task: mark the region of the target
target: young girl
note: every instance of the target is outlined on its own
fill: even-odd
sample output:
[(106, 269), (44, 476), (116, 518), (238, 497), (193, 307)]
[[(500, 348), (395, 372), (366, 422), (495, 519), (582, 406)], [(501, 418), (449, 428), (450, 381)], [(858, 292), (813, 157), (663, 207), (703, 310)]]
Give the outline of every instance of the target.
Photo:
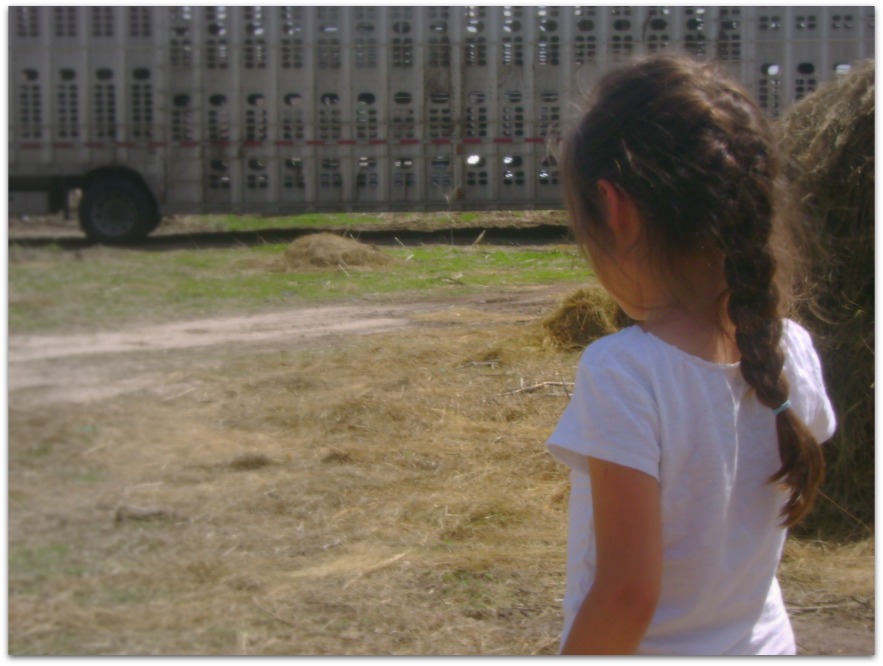
[(560, 159), (567, 207), (578, 242), (587, 251), (601, 284), (637, 324), (589, 345), (580, 361), (572, 399), (548, 443), (551, 453), (571, 467), (570, 517), (563, 653), (700, 655), (796, 653), (794, 639), (775, 574), (787, 532), (810, 508), (824, 471), (820, 444), (834, 433), (835, 419), (824, 388), (819, 361), (807, 331), (783, 317), (785, 297), (792, 289), (777, 266), (784, 244), (779, 167), (771, 125), (743, 89), (720, 72), (685, 57), (651, 57), (611, 72), (598, 86), (594, 104), (566, 138)]

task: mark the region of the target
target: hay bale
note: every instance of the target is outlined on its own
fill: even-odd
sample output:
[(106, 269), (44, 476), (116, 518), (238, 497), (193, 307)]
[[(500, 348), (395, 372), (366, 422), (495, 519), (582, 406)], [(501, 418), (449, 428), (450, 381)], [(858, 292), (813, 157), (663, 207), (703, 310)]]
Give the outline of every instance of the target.
[(391, 262), (392, 258), (376, 247), (331, 233), (318, 233), (301, 237), (286, 247), (283, 257), (285, 268), (289, 270), (300, 270), (314, 268), (332, 268), (341, 267), (345, 269), (383, 266)]
[(828, 466), (823, 492), (831, 501), (821, 498), (804, 529), (837, 536), (867, 536), (874, 519), (874, 160), (875, 69), (873, 60), (855, 65), (850, 73), (819, 88), (816, 92), (795, 105), (780, 123), (780, 140), (786, 156), (790, 157), (789, 174), (805, 207), (803, 214), (810, 229), (799, 236), (813, 240), (803, 249), (811, 258), (815, 297), (801, 308), (801, 317), (814, 334), (824, 366), (826, 383), (839, 418), (838, 433), (825, 449)]
[(545, 335), (544, 343), (554, 348), (569, 351), (581, 350), (591, 342), (631, 324), (631, 320), (626, 315), (600, 286), (587, 286), (579, 289), (567, 296), (558, 309), (541, 322)]

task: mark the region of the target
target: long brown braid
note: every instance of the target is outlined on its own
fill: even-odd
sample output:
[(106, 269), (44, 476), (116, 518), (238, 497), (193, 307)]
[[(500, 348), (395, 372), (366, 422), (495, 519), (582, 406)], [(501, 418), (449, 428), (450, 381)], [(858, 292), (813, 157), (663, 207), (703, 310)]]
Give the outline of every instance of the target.
[[(742, 374), (762, 405), (776, 410), (788, 400), (789, 390), (780, 343), (783, 329), (782, 295), (791, 285), (779, 285), (778, 259), (782, 201), (786, 199), (774, 137), (767, 117), (738, 83), (713, 66), (681, 56), (665, 55), (650, 57), (612, 71), (597, 85), (592, 105), (566, 137), (560, 153), (565, 199), (576, 238), (582, 246), (604, 247), (606, 241), (603, 205), (596, 190), (598, 181), (608, 179), (631, 197), (643, 217), (649, 246), (674, 273), (680, 257), (700, 255), (722, 267), (728, 288), (721, 296), (734, 329)], [(782, 514), (784, 526), (794, 526), (810, 509), (825, 471), (821, 448), (792, 408), (775, 415), (781, 467), (769, 481), (783, 484), (790, 493)]]

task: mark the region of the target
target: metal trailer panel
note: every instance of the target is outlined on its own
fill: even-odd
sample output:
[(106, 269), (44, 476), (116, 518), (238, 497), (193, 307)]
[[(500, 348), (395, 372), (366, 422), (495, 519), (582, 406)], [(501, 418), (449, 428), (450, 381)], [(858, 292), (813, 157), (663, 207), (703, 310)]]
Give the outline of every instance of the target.
[(633, 56), (673, 48), (726, 63), (773, 117), (861, 59), (874, 57), (874, 7), (622, 6), (329, 6), (10, 7), (9, 164), (11, 177), (63, 177), (75, 182), (96, 169), (128, 169), (141, 175), (167, 213), (529, 208), (561, 207), (557, 168), (549, 150), (564, 124), (578, 112), (580, 98), (607, 69)]

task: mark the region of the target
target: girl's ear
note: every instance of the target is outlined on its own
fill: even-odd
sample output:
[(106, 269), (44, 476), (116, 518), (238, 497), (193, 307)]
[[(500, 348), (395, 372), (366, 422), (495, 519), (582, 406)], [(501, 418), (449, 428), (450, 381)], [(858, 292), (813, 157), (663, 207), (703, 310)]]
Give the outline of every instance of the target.
[(622, 250), (632, 249), (640, 240), (643, 230), (641, 218), (636, 206), (629, 195), (607, 179), (601, 179), (597, 185), (599, 194), (604, 204), (606, 212), (606, 218), (605, 223), (612, 234), (616, 247)]

